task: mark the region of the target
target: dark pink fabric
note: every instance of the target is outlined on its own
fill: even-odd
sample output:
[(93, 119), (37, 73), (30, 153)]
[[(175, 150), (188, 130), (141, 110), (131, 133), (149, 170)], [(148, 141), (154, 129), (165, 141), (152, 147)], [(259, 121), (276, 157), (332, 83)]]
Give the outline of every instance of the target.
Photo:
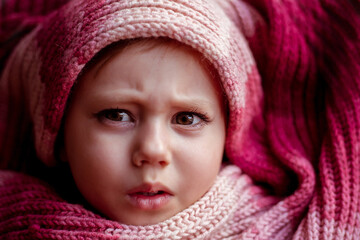
[[(247, 231), (246, 236), (250, 236), (254, 239), (277, 239), (276, 236), (288, 236), (283, 239), (360, 239), (360, 62), (360, 5), (358, 1), (302, 0), (304, 1), (276, 0), (246, 0), (247, 7), (252, 9), (250, 16), (243, 16), (244, 1), (232, 0), (228, 11), (239, 28), (243, 30), (256, 61), (257, 67), (262, 79), (262, 89), (252, 86), (248, 86), (250, 92), (263, 91), (263, 99), (256, 110), (247, 109), (250, 115), (254, 115), (247, 137), (238, 143), (243, 146), (241, 151), (234, 146), (227, 149), (232, 161), (253, 179), (270, 185), (284, 199), (264, 213)], [(52, 205), (47, 198), (53, 194), (35, 195), (33, 201), (42, 203), (40, 207), (30, 201), (26, 201), (14, 214), (23, 208), (31, 220), (31, 211), (39, 211), (44, 213), (44, 218), (54, 218), (71, 232), (75, 229), (83, 229), (86, 233), (82, 237), (101, 237), (103, 220), (80, 208), (73, 209), (65, 203), (58, 202)], [(26, 221), (17, 222), (9, 210), (1, 209), (2, 219), (11, 219), (1, 223), (1, 233), (8, 232), (14, 237), (29, 226), (29, 234), (45, 234), (38, 224), (28, 226)], [(0, 39), (10, 39), (12, 23), (18, 24), (20, 20), (14, 10), (7, 10), (2, 6), (1, 12), (6, 13), (0, 23), (2, 27)], [(2, 191), (0, 201), (12, 201), (6, 198), (13, 195), (10, 189)], [(255, 26), (254, 34), (245, 34), (249, 21)], [(283, 228), (285, 222), (292, 222), (293, 229), (286, 234)], [(41, 22), (41, 15), (27, 20), (34, 25)], [(55, 235), (40, 235), (46, 238), (59, 238)], [(47, 234), (58, 233), (55, 226)], [(2, 184), (7, 179), (5, 174), (0, 177)], [(26, 188), (26, 180), (18, 183)], [(246, 96), (251, 100), (251, 93)]]

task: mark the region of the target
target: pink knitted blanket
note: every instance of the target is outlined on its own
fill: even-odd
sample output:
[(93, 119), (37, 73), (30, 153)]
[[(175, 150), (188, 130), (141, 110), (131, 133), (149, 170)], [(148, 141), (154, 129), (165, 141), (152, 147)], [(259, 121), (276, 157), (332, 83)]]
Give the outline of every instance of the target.
[[(229, 236), (235, 232), (241, 234), (234, 239), (360, 239), (360, 71), (360, 2), (353, 0), (342, 1), (324, 0), (234, 0), (218, 1), (246, 38), (256, 61), (256, 66), (261, 76), (263, 97), (258, 115), (248, 108), (246, 114), (253, 116), (248, 134), (240, 153), (236, 145), (226, 150), (233, 162), (252, 179), (272, 186), (281, 198), (277, 203), (257, 192), (238, 196), (237, 208), (246, 215), (235, 218), (236, 222), (230, 223), (231, 229)], [(59, 199), (53, 191), (33, 178), (2, 171), (0, 178), (0, 238), (45, 238), (49, 239), (100, 238), (117, 239), (124, 226), (104, 219), (76, 205), (72, 205)], [(47, 0), (48, 8), (40, 9), (33, 7), (46, 1), (25, 1), (11, 0), (0, 6), (0, 36), (9, 40), (9, 36), (16, 38), (16, 33), (22, 34), (41, 21), (42, 13), (50, 11), (52, 4)], [(0, 104), (0, 136), (8, 129), (1, 124), (5, 118)], [(4, 139), (0, 139), (0, 153), (12, 146)], [(249, 86), (249, 96), (258, 96), (259, 89)], [(19, 28), (5, 28), (9, 22), (21, 23)], [(18, 16), (38, 16), (29, 22)], [(0, 57), (4, 60), (9, 53), (1, 48)], [(252, 184), (247, 180), (238, 180), (251, 189)], [(245, 200), (240, 196), (247, 196), (251, 200)], [(181, 226), (175, 223), (168, 228)], [(208, 218), (209, 223), (213, 223), (214, 219)], [(139, 229), (128, 228), (133, 232)], [(6, 154), (2, 154), (6, 163)], [(1, 38), (1, 45), (6, 41)], [(9, 50), (14, 46), (9, 44)]]
[[(230, 165), (222, 169), (211, 189), (198, 201), (188, 208), (169, 219), (156, 225), (142, 226), (131, 226), (104, 219), (85, 209), (81, 206), (68, 203), (58, 197), (54, 191), (47, 185), (34, 178), (16, 173), (7, 171), (0, 172), (1, 181), (0, 188), (0, 237), (6, 239), (114, 239), (235, 239), (239, 239), (246, 236), (245, 231), (250, 226), (270, 207), (276, 203), (276, 199), (265, 195), (263, 190), (253, 184), (249, 177), (241, 173), (238, 167)], [(288, 222), (283, 228), (292, 228)]]

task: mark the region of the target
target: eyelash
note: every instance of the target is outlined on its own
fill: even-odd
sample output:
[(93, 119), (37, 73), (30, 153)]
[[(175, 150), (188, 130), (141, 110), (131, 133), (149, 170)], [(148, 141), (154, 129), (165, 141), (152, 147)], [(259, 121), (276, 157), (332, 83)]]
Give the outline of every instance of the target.
[(121, 122), (124, 122), (122, 121), (118, 121), (110, 119), (107, 115), (117, 113), (124, 113), (128, 115), (131, 120), (132, 121), (125, 121), (128, 122), (134, 122), (134, 119), (130, 112), (123, 109), (115, 108), (112, 108), (108, 109), (102, 110), (99, 112), (94, 114), (97, 119), (101, 121)]
[(210, 120), (206, 113), (202, 113), (197, 110), (194, 110), (190, 111), (180, 112), (174, 115), (183, 114), (190, 114), (194, 115), (198, 117), (203, 121), (205, 122), (203, 123), (209, 123), (210, 121)]
[[(135, 122), (134, 118), (130, 112), (126, 110), (118, 108), (111, 108), (103, 110), (102, 110), (97, 113), (94, 114), (97, 119), (101, 121), (120, 122)], [(194, 125), (184, 125), (182, 126), (193, 127), (200, 125), (208, 124), (210, 121), (210, 119), (206, 113), (201, 113), (198, 109), (194, 109), (194, 110), (179, 112), (177, 113), (173, 116), (171, 122), (175, 118), (181, 114), (187, 115), (193, 115), (200, 118), (201, 122)], [(128, 115), (130, 117), (131, 121), (120, 121), (112, 120), (108, 117), (105, 115), (116, 113), (124, 113)]]

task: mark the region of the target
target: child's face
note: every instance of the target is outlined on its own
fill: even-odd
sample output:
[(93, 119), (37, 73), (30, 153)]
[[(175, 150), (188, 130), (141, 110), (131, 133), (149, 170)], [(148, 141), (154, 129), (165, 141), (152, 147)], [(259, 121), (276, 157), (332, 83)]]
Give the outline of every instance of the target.
[(137, 43), (102, 60), (85, 74), (77, 87), (66, 118), (65, 127), (65, 158), (69, 163), (76, 183), (80, 191), (92, 206), (112, 219), (126, 224), (139, 225), (154, 224), (167, 219), (188, 207), (204, 195), (212, 185), (218, 173), (222, 161), (225, 138), (225, 122), (220, 90), (215, 80), (209, 75), (208, 71), (198, 60), (196, 54), (184, 47), (173, 47), (169, 45), (147, 48)]

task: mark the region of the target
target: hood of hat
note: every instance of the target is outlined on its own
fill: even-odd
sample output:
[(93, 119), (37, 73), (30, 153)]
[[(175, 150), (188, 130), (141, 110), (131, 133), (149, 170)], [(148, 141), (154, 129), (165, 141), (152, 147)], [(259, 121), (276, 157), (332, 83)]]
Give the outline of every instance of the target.
[[(35, 145), (39, 158), (48, 165), (54, 165), (54, 151), (55, 141), (58, 134), (69, 94), (73, 85), (82, 69), (91, 58), (102, 49), (111, 43), (126, 39), (156, 37), (167, 37), (183, 43), (190, 46), (199, 52), (213, 64), (220, 77), (221, 84), (226, 94), (228, 100), (229, 114), (226, 149), (231, 160), (241, 148), (243, 136), (255, 110), (246, 110), (258, 105), (261, 91), (253, 90), (260, 85), (254, 61), (243, 35), (215, 0), (151, 0), (147, 1), (131, 0), (81, 0), (71, 2), (52, 14), (37, 28), (31, 33), (25, 41), (28, 47), (18, 50), (18, 55), (24, 56), (28, 59), (22, 67), (22, 71), (32, 72), (30, 95), (30, 111), (34, 126)], [(249, 95), (248, 89), (252, 90)]]

